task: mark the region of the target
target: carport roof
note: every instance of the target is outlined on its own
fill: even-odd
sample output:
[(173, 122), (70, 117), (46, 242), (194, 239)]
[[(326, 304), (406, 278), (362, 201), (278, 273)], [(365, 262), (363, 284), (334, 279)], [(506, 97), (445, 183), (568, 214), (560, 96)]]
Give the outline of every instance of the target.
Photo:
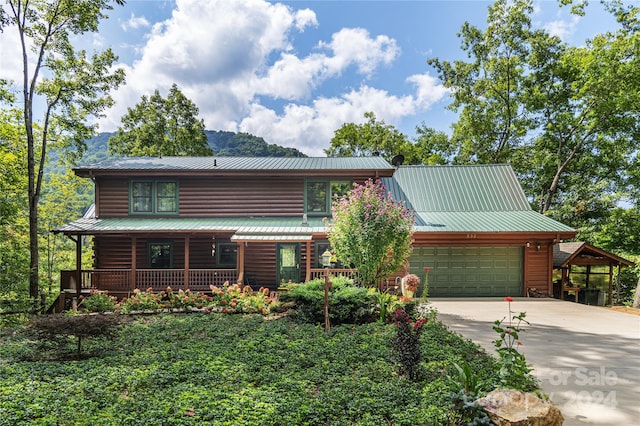
[[(561, 243), (554, 245), (553, 258), (553, 265), (554, 269), (564, 268), (575, 262), (582, 265), (589, 264), (595, 265), (605, 263), (615, 265), (633, 266), (635, 263), (609, 252), (591, 245), (585, 242), (569, 242), (567, 243)], [(581, 259), (578, 261), (575, 259)]]

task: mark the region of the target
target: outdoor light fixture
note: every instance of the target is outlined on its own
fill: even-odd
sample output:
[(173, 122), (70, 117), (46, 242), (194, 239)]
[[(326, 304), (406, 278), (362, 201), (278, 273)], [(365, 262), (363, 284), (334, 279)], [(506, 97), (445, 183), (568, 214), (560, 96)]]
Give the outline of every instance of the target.
[(327, 249), (321, 256), (321, 258), (322, 266), (327, 267), (329, 267), (331, 264), (332, 253)]

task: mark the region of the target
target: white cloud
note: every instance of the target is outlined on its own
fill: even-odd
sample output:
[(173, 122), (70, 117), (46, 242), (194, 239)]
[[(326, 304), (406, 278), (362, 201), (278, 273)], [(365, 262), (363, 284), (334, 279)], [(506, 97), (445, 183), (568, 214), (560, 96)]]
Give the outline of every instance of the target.
[(385, 91), (362, 85), (360, 89), (349, 92), (340, 97), (328, 98), (321, 97), (314, 100), (311, 105), (288, 104), (280, 115), (260, 104), (253, 104), (249, 113), (240, 123), (239, 130), (262, 136), (268, 142), (296, 148), (311, 156), (324, 156), (323, 149), (328, 148), (330, 139), (334, 136), (334, 131), (346, 123), (351, 122), (360, 123), (364, 121), (364, 112), (374, 111), (377, 117), (389, 123), (395, 122), (405, 115), (414, 114), (418, 106), (413, 97), (408, 95), (399, 97), (391, 95)]
[(417, 96), (416, 100), (419, 105), (426, 109), (435, 103), (439, 101), (449, 93), (449, 90), (440, 84), (439, 80), (427, 73), (424, 74), (412, 75), (405, 80), (414, 84), (417, 88)]
[[(309, 9), (295, 10), (281, 4), (272, 4), (261, 0), (227, 1), (178, 0), (169, 20), (155, 23), (150, 28), (137, 60), (126, 66), (127, 84), (114, 94), (116, 105), (101, 123), (101, 130), (115, 130), (127, 109), (138, 103), (143, 94), (150, 94), (157, 88), (164, 97), (170, 86), (175, 82), (185, 95), (196, 103), (208, 129), (250, 132), (272, 143), (297, 148), (309, 155), (322, 156), (335, 130), (347, 122), (362, 122), (366, 111), (373, 111), (380, 119), (393, 123), (427, 108), (444, 94), (444, 89), (429, 75), (415, 75), (407, 79), (416, 86), (415, 95), (395, 95), (362, 83), (383, 66), (390, 66), (401, 53), (395, 40), (385, 35), (372, 36), (367, 30), (360, 28), (343, 28), (334, 33), (328, 41), (319, 41), (311, 52), (301, 55), (294, 49), (293, 32), (319, 25), (315, 13)], [(335, 91), (333, 95), (319, 95), (320, 89), (330, 80), (344, 78), (347, 74), (357, 77), (355, 85), (360, 87), (341, 94)], [(351, 79), (342, 85), (354, 84)]]
[(315, 12), (309, 9), (306, 9), (295, 12), (295, 26), (297, 30), (302, 32), (306, 27), (311, 26), (317, 27), (318, 23)]
[(121, 27), (124, 31), (128, 31), (130, 29), (137, 29), (149, 27), (151, 25), (147, 19), (143, 16), (137, 17), (132, 13), (130, 18), (126, 21), (121, 23)]
[(375, 38), (371, 38), (369, 34), (365, 29), (359, 28), (345, 28), (334, 34), (330, 43), (320, 43), (320, 47), (325, 47), (333, 51), (333, 57), (327, 60), (328, 69), (334, 72), (339, 72), (352, 64), (356, 65), (360, 73), (369, 75), (381, 64), (389, 64), (400, 54), (400, 50), (395, 40), (385, 35), (380, 35)]
[(580, 21), (580, 17), (576, 16), (571, 16), (570, 20), (564, 20), (562, 19), (553, 21), (546, 23), (543, 27), (550, 35), (559, 37), (562, 40), (567, 41), (576, 31), (576, 29)]

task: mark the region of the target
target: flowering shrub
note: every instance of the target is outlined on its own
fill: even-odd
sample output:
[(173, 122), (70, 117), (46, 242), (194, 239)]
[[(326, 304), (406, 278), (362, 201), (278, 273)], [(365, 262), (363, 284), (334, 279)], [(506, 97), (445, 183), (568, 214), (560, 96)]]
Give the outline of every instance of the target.
[(167, 309), (201, 309), (206, 312), (217, 311), (225, 313), (258, 313), (266, 315), (270, 312), (270, 308), (275, 302), (269, 295), (269, 289), (261, 288), (257, 293), (249, 286), (231, 285), (226, 281), (222, 287), (210, 286), (212, 296), (199, 292), (193, 292), (181, 289), (175, 293), (171, 287), (157, 294), (150, 288), (145, 292), (136, 289), (131, 297), (123, 299), (117, 306), (122, 313), (129, 313), (133, 311), (141, 311)]
[(248, 285), (242, 286), (238, 284), (230, 284), (226, 281), (222, 287), (210, 286), (212, 293), (212, 302), (210, 306), (219, 307), (222, 312), (227, 313), (255, 313), (268, 314), (270, 306), (274, 301), (269, 295), (269, 289), (261, 287), (258, 292), (254, 293), (252, 288)]
[(131, 296), (122, 300), (118, 305), (119, 310), (124, 313), (129, 313), (133, 311), (142, 311), (155, 310), (163, 308), (162, 294), (153, 292), (152, 288), (148, 288), (146, 292), (143, 292), (136, 288)]
[(416, 380), (420, 378), (421, 374), (420, 364), (422, 356), (422, 352), (420, 346), (420, 337), (426, 320), (419, 318), (414, 321), (403, 309), (397, 309), (394, 314), (394, 322), (396, 326), (396, 333), (392, 340), (392, 346), (393, 356), (398, 365), (399, 373), (405, 375), (411, 380)]
[(211, 297), (199, 292), (195, 293), (191, 292), (189, 289), (185, 290), (180, 289), (176, 294), (171, 287), (168, 287), (166, 291), (161, 293), (161, 300), (164, 300), (163, 306), (172, 309), (201, 308), (210, 304), (212, 299)]
[(90, 312), (107, 312), (114, 311), (116, 306), (117, 300), (115, 296), (109, 296), (107, 291), (91, 290), (90, 295), (86, 297), (82, 297), (78, 308), (83, 308)]
[(520, 353), (517, 348), (523, 344), (519, 339), (519, 333), (523, 331), (521, 327), (522, 323), (529, 324), (525, 319), (526, 313), (522, 312), (517, 315), (513, 315), (511, 308), (512, 297), (504, 297), (509, 305), (508, 311), (509, 311), (508, 323), (503, 325), (506, 318), (494, 321), (493, 330), (499, 334), (499, 338), (493, 341), (500, 360), (500, 369), (499, 374), (502, 387), (516, 389), (523, 391), (528, 391), (536, 386), (529, 374), (531, 369), (526, 362), (524, 354)]
[(398, 270), (406, 261), (411, 251), (411, 234), (414, 219), (409, 210), (401, 203), (393, 200), (379, 180), (374, 181), (370, 179), (363, 185), (354, 184), (354, 188), (344, 197), (334, 200), (332, 207), (332, 221), (327, 224), (327, 234), (338, 260), (346, 264), (352, 264), (358, 271), (362, 284), (366, 287), (372, 287)]

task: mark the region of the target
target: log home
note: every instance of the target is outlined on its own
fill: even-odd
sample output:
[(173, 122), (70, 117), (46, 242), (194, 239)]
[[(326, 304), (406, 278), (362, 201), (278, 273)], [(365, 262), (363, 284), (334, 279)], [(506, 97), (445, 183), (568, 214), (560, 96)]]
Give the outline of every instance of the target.
[[(281, 282), (307, 281), (322, 274), (321, 255), (329, 246), (323, 220), (331, 215), (331, 198), (370, 178), (380, 179), (395, 199), (403, 201), (415, 214), (414, 249), (410, 259), (410, 271), (424, 279), (428, 267), (429, 296), (521, 296), (534, 289), (551, 294), (553, 244), (575, 236), (575, 231), (532, 210), (510, 166), (393, 166), (380, 157), (338, 158), (283, 158), (171, 157), (167, 158), (122, 158), (73, 169), (78, 176), (92, 179), (95, 184), (95, 208), (91, 214), (55, 230), (73, 239), (77, 247), (77, 269), (61, 273), (62, 288), (109, 290), (111, 294), (126, 295), (135, 288), (161, 290), (168, 287), (207, 291), (210, 284), (220, 285), (225, 281), (246, 283), (276, 289)], [(92, 270), (81, 270), (81, 247), (85, 236), (93, 236), (94, 261)]]

